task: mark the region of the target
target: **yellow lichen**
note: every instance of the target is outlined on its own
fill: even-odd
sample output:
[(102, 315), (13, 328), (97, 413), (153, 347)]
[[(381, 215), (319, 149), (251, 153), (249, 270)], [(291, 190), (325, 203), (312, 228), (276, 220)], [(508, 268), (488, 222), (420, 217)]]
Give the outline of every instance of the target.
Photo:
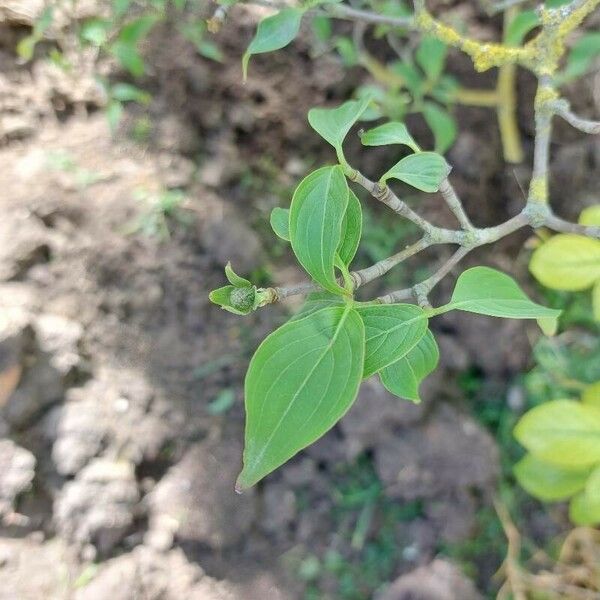
[(538, 110), (542, 109), (549, 103), (557, 99), (559, 96), (558, 92), (551, 86), (539, 86), (536, 94), (535, 101), (535, 109)]
[(532, 179), (530, 183), (529, 194), (529, 201), (542, 203), (546, 203), (548, 199), (548, 183), (547, 178), (537, 177)]
[(563, 38), (569, 33), (577, 28), (582, 22), (594, 9), (600, 5), (600, 0), (587, 0), (581, 6), (565, 19), (561, 21), (558, 27), (558, 35)]
[(453, 28), (436, 20), (426, 11), (420, 11), (416, 18), (417, 27), (422, 31), (435, 37), (446, 44), (460, 49), (472, 58), (476, 70), (480, 72), (506, 64), (523, 63), (530, 62), (533, 55), (531, 49), (510, 47), (501, 44), (480, 42), (461, 35)]

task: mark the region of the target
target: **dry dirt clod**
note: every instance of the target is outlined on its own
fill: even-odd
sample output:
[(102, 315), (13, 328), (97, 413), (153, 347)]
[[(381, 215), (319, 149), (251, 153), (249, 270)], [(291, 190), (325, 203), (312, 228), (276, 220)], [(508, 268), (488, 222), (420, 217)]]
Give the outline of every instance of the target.
[(448, 560), (437, 559), (428, 565), (420, 567), (409, 573), (400, 577), (384, 592), (377, 596), (376, 600), (481, 600), (482, 598), (471, 581), (453, 564)]
[(421, 426), (408, 428), (393, 438), (387, 440), (376, 448), (376, 469), (388, 492), (391, 496), (408, 500), (423, 498), (433, 498), (449, 491), (477, 488), (483, 491), (489, 490), (494, 484), (499, 472), (498, 450), (491, 436), (471, 418), (449, 405), (441, 405)]
[(13, 441), (6, 439), (0, 439), (0, 518), (13, 512), (15, 507), (14, 503), (19, 494), (28, 489), (34, 477), (36, 460), (32, 453), (27, 450), (16, 445)]
[(232, 593), (227, 582), (219, 582), (205, 575), (200, 567), (188, 561), (181, 550), (173, 550), (167, 554), (159, 553), (145, 546), (140, 546), (131, 552), (109, 561), (102, 567), (92, 581), (76, 592), (73, 600), (131, 600), (135, 598), (147, 600), (243, 600)]
[(93, 544), (100, 555), (106, 555), (122, 540), (133, 523), (135, 509), (139, 496), (133, 464), (128, 462), (120, 462), (103, 459), (95, 459), (79, 472), (74, 480), (65, 484), (54, 503), (54, 519), (57, 530), (62, 536), (77, 547), (84, 548), (86, 544)]
[(206, 441), (192, 446), (179, 462), (158, 482), (148, 499), (151, 530), (163, 527), (173, 527), (177, 539), (193, 543), (206, 544), (214, 548), (224, 548), (239, 542), (249, 530), (255, 518), (255, 496), (253, 488), (240, 496), (233, 493), (235, 480), (239, 470), (239, 463), (242, 451), (240, 440), (242, 436), (234, 436), (224, 441)]

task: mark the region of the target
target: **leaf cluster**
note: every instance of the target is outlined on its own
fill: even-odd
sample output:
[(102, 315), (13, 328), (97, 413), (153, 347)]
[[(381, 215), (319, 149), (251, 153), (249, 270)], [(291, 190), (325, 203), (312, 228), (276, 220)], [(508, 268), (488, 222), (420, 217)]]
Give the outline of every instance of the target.
[[(270, 217), (275, 234), (289, 242), (298, 262), (323, 291), (308, 297), (301, 312), (265, 339), (252, 358), (245, 381), (246, 429), (243, 469), (238, 480), (238, 489), (251, 486), (329, 430), (347, 411), (356, 399), (361, 381), (377, 373), (388, 390), (400, 397), (419, 403), (419, 384), (438, 365), (439, 353), (435, 338), (429, 327), (429, 319), (452, 309), (499, 317), (555, 320), (559, 312), (533, 303), (509, 276), (487, 267), (477, 267), (467, 270), (459, 277), (450, 301), (446, 305), (433, 309), (399, 303), (358, 302), (353, 298), (354, 284), (349, 268), (360, 241), (362, 220), (360, 202), (350, 188), (346, 175), (352, 172), (344, 157), (343, 142), (350, 130), (367, 108), (368, 100), (348, 102), (335, 109), (314, 109), (309, 112), (309, 123), (335, 150), (340, 164), (317, 169), (300, 182), (293, 195), (289, 209), (277, 208)], [(391, 167), (379, 180), (383, 187), (388, 179), (398, 179), (422, 191), (436, 191), (448, 172), (446, 161), (437, 153), (421, 151), (403, 124), (391, 121), (362, 135), (364, 145), (403, 144), (413, 152)], [(225, 271), (231, 284), (211, 293), (211, 299), (230, 311), (245, 314), (259, 306), (256, 290), (249, 281), (234, 275), (229, 265)], [(234, 305), (234, 294), (248, 294), (244, 306)]]

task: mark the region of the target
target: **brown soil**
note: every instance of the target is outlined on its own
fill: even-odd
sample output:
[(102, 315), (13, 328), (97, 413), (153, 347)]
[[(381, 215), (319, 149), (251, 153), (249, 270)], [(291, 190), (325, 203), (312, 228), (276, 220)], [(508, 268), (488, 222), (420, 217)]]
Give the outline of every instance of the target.
[[(0, 471), (11, 474), (8, 484), (0, 477), (0, 600), (54, 598), (95, 599), (301, 599), (306, 583), (307, 558), (335, 553), (349, 564), (359, 564), (366, 542), (383, 539), (395, 549), (381, 585), (420, 567), (381, 598), (405, 598), (419, 578), (451, 600), (479, 596), (454, 565), (436, 557), (443, 546), (477, 538), (477, 511), (488, 506), (499, 475), (498, 450), (492, 436), (464, 409), (456, 374), (474, 368), (503, 389), (527, 365), (533, 331), (518, 323), (452, 316), (437, 324), (443, 365), (425, 386), (423, 405), (400, 404), (374, 380), (364, 383), (358, 402), (340, 425), (261, 484), (257, 490), (236, 497), (232, 487), (240, 465), (243, 434), (243, 378), (248, 359), (260, 339), (284, 319), (289, 306), (264, 310), (242, 320), (209, 304), (208, 291), (223, 284), (223, 265), (230, 259), (238, 271), (280, 283), (302, 278), (284, 249), (274, 246), (264, 224), (273, 205), (285, 203), (290, 189), (313, 163), (332, 159), (309, 129), (304, 116), (311, 105), (346, 98), (363, 74), (353, 69), (348, 76), (333, 58), (310, 59), (308, 42), (253, 62), (249, 83), (242, 85), (238, 60), (257, 15), (239, 10), (221, 34), (227, 60), (222, 66), (198, 57), (191, 46), (165, 28), (155, 34), (148, 49), (151, 133), (141, 144), (129, 138), (141, 109), (131, 108), (117, 137), (111, 135), (85, 64), (76, 81), (64, 81), (40, 56), (28, 67), (17, 64), (13, 48), (28, 26), (12, 16), (2, 26), (8, 33), (0, 49), (0, 215), (0, 445)], [(508, 168), (501, 163), (498, 135), (487, 110), (459, 110), (463, 133), (450, 155), (456, 184), (479, 224), (497, 222), (515, 211), (522, 199), (517, 182), (525, 179), (528, 167)], [(554, 162), (556, 205), (569, 217), (597, 186), (598, 145), (560, 128)], [(524, 236), (516, 235), (472, 260), (515, 272), (525, 273)], [(377, 507), (362, 540), (349, 547), (366, 503), (344, 505), (348, 486), (379, 485)], [(175, 215), (164, 219), (155, 206), (166, 190), (183, 190), (185, 197)], [(422, 201), (423, 212), (440, 223), (451, 222), (434, 197)], [(320, 577), (319, 598), (337, 598), (335, 577)], [(224, 414), (212, 414), (213, 401), (225, 392), (233, 394), (233, 404)], [(577, 104), (593, 104), (591, 83), (578, 88)], [(367, 598), (376, 585), (367, 580), (356, 588), (356, 598)], [(525, 107), (520, 116), (530, 151), (530, 112)], [(474, 75), (460, 60), (454, 68), (467, 81)], [(531, 81), (522, 80), (523, 98), (530, 99)], [(415, 119), (416, 135), (423, 135), (422, 123)]]

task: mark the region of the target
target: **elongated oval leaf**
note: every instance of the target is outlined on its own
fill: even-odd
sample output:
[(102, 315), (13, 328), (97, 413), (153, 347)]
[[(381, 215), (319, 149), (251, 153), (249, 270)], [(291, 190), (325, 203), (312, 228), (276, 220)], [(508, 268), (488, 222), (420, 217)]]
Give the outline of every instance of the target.
[(431, 102), (425, 102), (423, 109), (423, 115), (427, 124), (431, 130), (434, 136), (436, 152), (443, 154), (451, 147), (455, 140), (457, 135), (457, 127), (456, 122), (452, 116), (438, 105)]
[(447, 46), (442, 42), (436, 38), (431, 36), (425, 36), (422, 39), (415, 53), (415, 58), (417, 63), (425, 73), (428, 80), (432, 82), (438, 80), (444, 68), (447, 51)]
[(549, 463), (569, 468), (590, 466), (600, 462), (600, 408), (569, 400), (556, 400), (538, 406), (527, 412), (520, 420), (514, 430), (515, 437), (525, 448), (540, 459)]
[(388, 179), (393, 178), (400, 180), (424, 192), (435, 192), (439, 190), (440, 185), (443, 180), (449, 174), (450, 169), (444, 158), (439, 154), (432, 152), (420, 152), (406, 157), (401, 160), (383, 175), (380, 181), (384, 185)]
[(377, 146), (398, 144), (408, 146), (415, 152), (419, 152), (420, 148), (408, 131), (404, 123), (398, 122), (389, 122), (364, 132), (361, 136), (361, 143), (366, 146)]
[(246, 79), (249, 59), (252, 55), (269, 52), (280, 49), (288, 45), (297, 36), (300, 26), (302, 17), (304, 10), (297, 8), (286, 8), (271, 16), (267, 17), (260, 22), (255, 35), (244, 55), (242, 61), (244, 79)]
[(279, 207), (275, 207), (272, 211), (270, 217), (270, 223), (273, 230), (277, 236), (286, 241), (290, 241), (289, 230), (289, 218), (290, 210)]
[(424, 335), (427, 328), (427, 319), (423, 310), (416, 305), (404, 304), (360, 306), (357, 309), (365, 325), (366, 344), (365, 361), (363, 377), (368, 377), (402, 358), (411, 351)]
[(230, 284), (237, 287), (249, 287), (253, 284), (248, 280), (236, 274), (233, 269), (229, 261), (225, 267), (225, 274)]
[(439, 359), (439, 348), (431, 331), (427, 330), (425, 334), (414, 347), (403, 358), (383, 369), (380, 373), (381, 380), (386, 389), (398, 397), (410, 400), (416, 403), (420, 403), (419, 388), (425, 377), (436, 369)]
[(359, 200), (352, 190), (349, 190), (348, 204), (346, 212), (343, 219), (341, 236), (342, 236), (338, 250), (338, 254), (343, 263), (347, 266), (351, 263), (357, 251), (360, 241), (362, 229), (362, 210)]
[(372, 97), (368, 95), (360, 100), (351, 100), (334, 109), (320, 108), (314, 108), (309, 111), (308, 116), (308, 120), (312, 128), (338, 151), (341, 151), (342, 144), (351, 127), (356, 123), (371, 101)]
[(517, 46), (521, 45), (527, 34), (540, 24), (540, 18), (534, 10), (528, 10), (519, 13), (512, 19), (505, 32), (505, 44), (512, 46)]
[(474, 267), (463, 272), (458, 279), (450, 302), (446, 307), (490, 316), (521, 319), (556, 318), (560, 315), (560, 311), (545, 307), (531, 301), (512, 278), (502, 272), (486, 267)]
[(296, 257), (312, 278), (324, 288), (334, 293), (343, 293), (343, 289), (336, 282), (334, 266), (336, 253), (341, 239), (342, 222), (347, 208), (349, 196), (348, 186), (341, 167), (323, 167), (312, 173), (301, 182), (293, 195), (290, 212), (289, 232), (291, 244)]
[(592, 286), (600, 277), (600, 240), (592, 239), (577, 235), (567, 234), (561, 234), (552, 237), (535, 251), (532, 256), (529, 267), (531, 272), (538, 281), (547, 287), (560, 290), (575, 291), (586, 289)]
[(600, 278), (594, 285), (592, 292), (592, 311), (594, 319), (598, 322), (600, 322)]
[(514, 470), (515, 477), (521, 486), (530, 494), (543, 501), (558, 501), (567, 499), (579, 491), (583, 490), (590, 472), (590, 468), (565, 468), (548, 463), (532, 455), (528, 454), (515, 465)]
[(288, 322), (265, 339), (257, 350), (251, 361), (245, 382), (246, 427), (245, 434), (244, 466), (236, 484), (239, 490), (254, 484), (325, 433), (341, 418), (355, 400), (361, 380), (364, 357), (364, 325), (355, 310), (345, 307), (334, 307), (321, 310), (302, 319)]

